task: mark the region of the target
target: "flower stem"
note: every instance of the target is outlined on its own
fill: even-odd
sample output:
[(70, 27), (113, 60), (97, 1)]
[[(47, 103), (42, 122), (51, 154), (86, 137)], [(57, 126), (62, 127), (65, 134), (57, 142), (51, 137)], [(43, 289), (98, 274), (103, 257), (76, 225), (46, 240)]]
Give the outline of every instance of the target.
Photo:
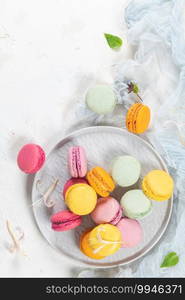
[(137, 93), (136, 92), (137, 97), (141, 100), (139, 101), (143, 103), (143, 101), (139, 94)]

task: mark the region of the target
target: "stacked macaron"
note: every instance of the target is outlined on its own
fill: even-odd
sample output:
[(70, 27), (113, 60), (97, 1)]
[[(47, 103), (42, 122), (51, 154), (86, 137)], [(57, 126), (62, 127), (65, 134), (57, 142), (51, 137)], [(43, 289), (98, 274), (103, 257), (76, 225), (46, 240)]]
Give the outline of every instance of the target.
[(85, 178), (87, 171), (87, 160), (85, 151), (83, 147), (79, 146), (69, 147), (68, 157), (68, 161), (69, 173), (72, 178), (68, 179), (63, 188), (62, 195), (64, 199), (66, 205), (69, 210), (66, 210), (55, 213), (51, 218), (52, 229), (58, 231), (64, 231), (76, 228), (78, 226), (82, 223), (82, 216), (90, 214), (94, 209), (96, 205), (97, 201), (97, 195), (95, 190), (90, 186)]
[[(90, 215), (95, 225), (84, 232), (80, 239), (80, 249), (84, 254), (92, 259), (102, 259), (113, 254), (121, 248), (123, 249), (137, 246), (142, 240), (143, 233), (139, 220), (149, 215), (152, 210), (152, 201), (163, 201), (167, 200), (172, 196), (174, 187), (173, 180), (169, 174), (162, 170), (152, 170), (144, 176), (140, 188), (134, 189), (133, 185), (138, 182), (141, 175), (141, 164), (136, 158), (129, 155), (121, 155), (114, 158), (110, 165), (110, 174), (100, 166), (95, 166), (88, 171), (87, 162), (85, 149), (80, 146), (74, 146), (69, 148), (68, 155), (68, 166), (70, 177), (64, 185), (61, 193), (66, 205), (66, 209), (54, 213), (50, 219), (51, 223), (51, 227), (54, 231), (61, 232), (74, 229), (82, 224), (83, 220), (82, 216)], [(21, 148), (17, 158), (19, 168), (26, 173), (35, 173), (43, 166), (45, 159), (45, 154), (42, 148), (35, 144), (28, 144)], [(114, 198), (111, 194), (117, 185), (124, 189), (120, 201)], [(125, 193), (124, 188), (133, 187)]]
[[(121, 248), (128, 248), (135, 247), (142, 241), (143, 231), (139, 220), (149, 215), (152, 210), (152, 200), (161, 201), (169, 199), (173, 192), (173, 181), (169, 174), (161, 170), (154, 170), (150, 172), (143, 178), (141, 188), (139, 189), (133, 189), (134, 184), (138, 182), (141, 175), (141, 164), (136, 158), (129, 155), (121, 155), (114, 158), (110, 165), (110, 173), (99, 166), (95, 166), (88, 171), (86, 154), (84, 148), (80, 146), (70, 147), (68, 154), (68, 163), (70, 177), (64, 185), (62, 193), (66, 206), (65, 210), (55, 213), (51, 218), (51, 226), (54, 231), (65, 231), (73, 229), (82, 224), (83, 220), (81, 216), (90, 215), (95, 225), (94, 227), (87, 230), (81, 235), (80, 242), (80, 249), (84, 254), (92, 259), (102, 259), (113, 254)], [(123, 194), (119, 202), (111, 194), (117, 185), (123, 188)], [(124, 193), (124, 187), (131, 187), (133, 188)]]

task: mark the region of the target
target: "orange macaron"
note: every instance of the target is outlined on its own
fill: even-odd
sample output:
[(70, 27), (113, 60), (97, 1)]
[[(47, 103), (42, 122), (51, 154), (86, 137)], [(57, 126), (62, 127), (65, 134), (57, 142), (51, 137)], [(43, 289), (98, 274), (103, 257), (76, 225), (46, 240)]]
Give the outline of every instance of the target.
[(98, 166), (97, 166), (93, 168), (87, 173), (86, 179), (87, 177), (88, 182), (96, 192), (99, 195), (103, 197), (107, 197), (113, 191), (115, 187), (115, 184), (111, 176), (102, 168)]
[(90, 247), (89, 242), (89, 234), (91, 231), (91, 229), (90, 229), (86, 231), (81, 235), (80, 240), (80, 250), (87, 256), (93, 259), (100, 260), (98, 259), (102, 259), (105, 258), (99, 255), (100, 254), (93, 253), (93, 249)]
[(144, 105), (141, 103), (134, 103), (129, 109), (126, 116), (126, 126), (129, 131), (133, 133), (140, 134), (145, 132), (148, 128), (150, 121), (150, 110), (148, 106)]

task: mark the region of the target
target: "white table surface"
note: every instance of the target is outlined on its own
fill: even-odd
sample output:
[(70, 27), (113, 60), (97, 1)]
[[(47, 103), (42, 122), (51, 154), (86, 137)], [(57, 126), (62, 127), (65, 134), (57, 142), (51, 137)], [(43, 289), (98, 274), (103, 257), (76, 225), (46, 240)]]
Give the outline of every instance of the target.
[[(0, 180), (0, 277), (69, 277), (76, 276), (77, 267), (54, 251), (43, 238), (37, 228), (32, 214), (30, 194), (31, 188), (27, 175), (21, 173), (16, 164), (17, 152), (22, 145), (28, 142), (35, 142), (43, 146), (46, 152), (62, 137), (62, 129), (65, 122), (67, 108), (76, 100), (76, 95), (80, 96), (80, 85), (89, 77), (97, 78), (98, 81), (112, 82), (110, 66), (129, 57), (131, 52), (126, 40), (126, 29), (123, 22), (123, 11), (127, 1), (121, 0), (34, 0), (0, 0), (0, 101), (1, 105), (0, 114), (0, 167), (1, 171)], [(28, 257), (10, 253), (7, 249), (7, 243), (11, 241), (5, 224), (7, 218), (15, 226), (19, 226), (24, 230), (25, 238), (22, 244)], [(103, 36), (104, 32), (115, 34), (122, 36), (124, 43), (121, 51), (115, 52), (108, 47)]]

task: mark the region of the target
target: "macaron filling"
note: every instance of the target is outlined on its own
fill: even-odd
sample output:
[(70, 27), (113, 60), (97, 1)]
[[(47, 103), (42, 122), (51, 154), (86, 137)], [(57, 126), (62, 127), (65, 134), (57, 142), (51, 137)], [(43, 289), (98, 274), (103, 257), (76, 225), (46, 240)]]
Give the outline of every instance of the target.
[[(77, 216), (76, 218), (72, 218), (71, 220), (66, 220), (68, 219), (64, 220), (52, 221), (52, 228), (55, 229), (59, 227), (61, 226), (59, 225), (67, 226), (73, 223), (74, 222), (79, 221), (79, 226), (81, 223), (81, 217)], [(76, 226), (78, 224), (75, 224), (75, 228)]]
[(95, 185), (99, 188), (97, 189), (101, 189), (103, 193), (104, 192), (108, 192), (112, 191), (112, 187), (109, 185), (107, 183), (99, 173), (94, 170), (92, 170), (92, 176), (95, 181)]
[(76, 149), (76, 164), (78, 175), (79, 176), (81, 176), (82, 171), (81, 164), (80, 158), (81, 160), (80, 154), (80, 150), (78, 146)]
[(123, 211), (121, 207), (120, 207), (117, 212), (113, 219), (109, 222), (110, 224), (115, 225), (119, 222), (122, 216)]
[(79, 171), (81, 168), (80, 161), (78, 161), (79, 159), (79, 148), (77, 147), (73, 147), (72, 152), (72, 169), (75, 175), (75, 177), (79, 177)]
[(87, 165), (85, 152), (83, 148), (79, 146), (74, 146), (76, 147), (71, 147), (69, 151), (69, 164), (70, 170), (72, 177), (76, 177), (74, 178), (80, 177), (84, 177), (87, 171)]

